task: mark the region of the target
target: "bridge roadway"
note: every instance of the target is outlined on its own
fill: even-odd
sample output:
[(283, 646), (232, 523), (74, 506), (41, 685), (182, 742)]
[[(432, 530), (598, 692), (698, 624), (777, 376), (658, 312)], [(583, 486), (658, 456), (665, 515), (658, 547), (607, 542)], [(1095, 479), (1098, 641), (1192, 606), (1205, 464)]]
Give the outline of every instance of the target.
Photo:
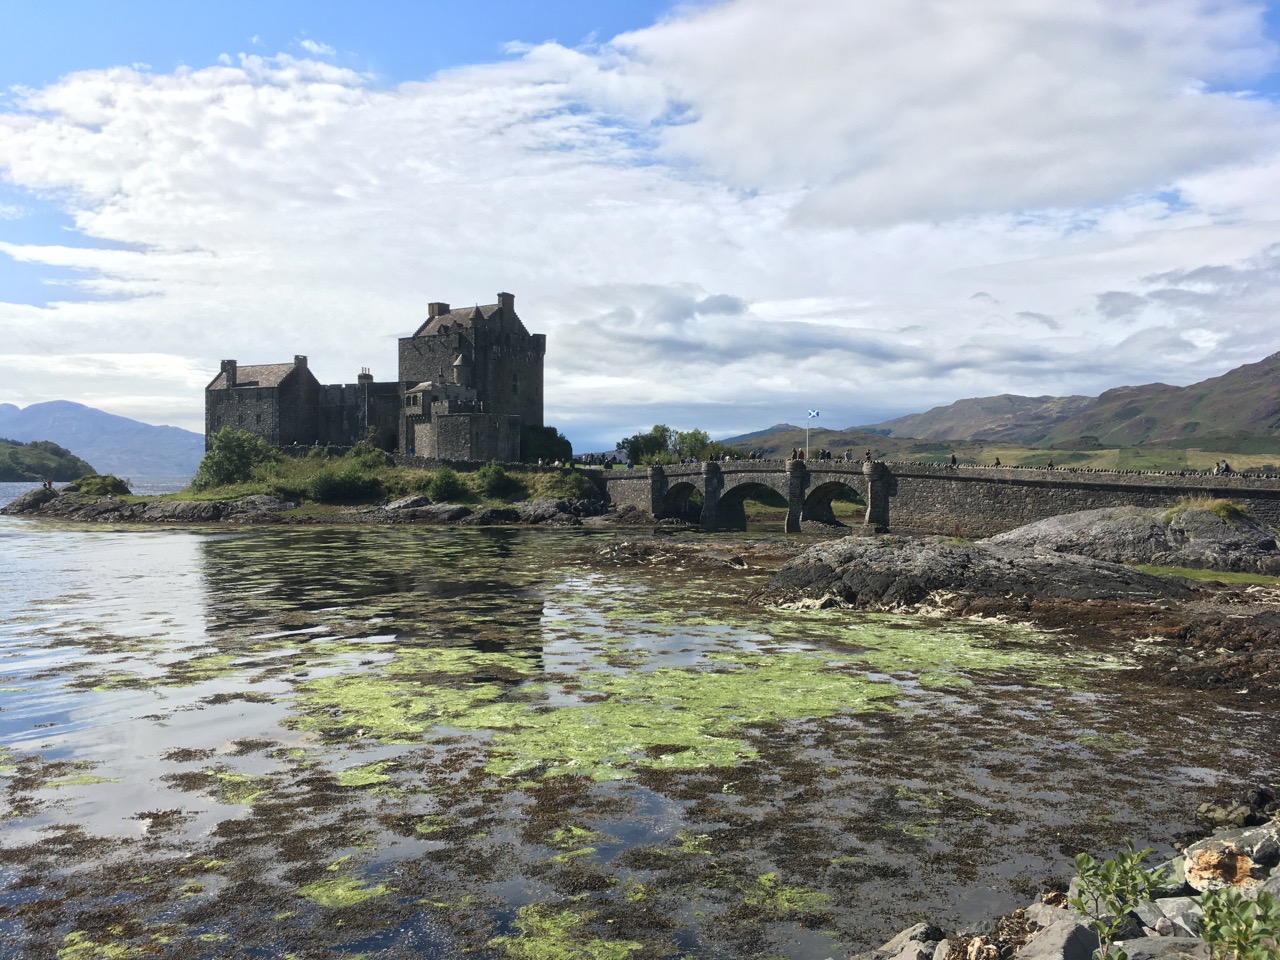
[(778, 493), (787, 501), (786, 532), (800, 532), (805, 524), (837, 525), (831, 501), (843, 491), (852, 491), (864, 505), (863, 526), (887, 532), (892, 511), (894, 529), (970, 537), (988, 536), (1046, 517), (1105, 506), (1171, 507), (1188, 498), (1222, 498), (1236, 501), (1261, 522), (1280, 529), (1280, 477), (1087, 470), (975, 466), (912, 462), (763, 460), (722, 462), (602, 471), (599, 476), (611, 504), (633, 506), (656, 517), (692, 517), (691, 498), (696, 490), (703, 502), (696, 518), (703, 529), (743, 529), (746, 522), (744, 498), (765, 489)]

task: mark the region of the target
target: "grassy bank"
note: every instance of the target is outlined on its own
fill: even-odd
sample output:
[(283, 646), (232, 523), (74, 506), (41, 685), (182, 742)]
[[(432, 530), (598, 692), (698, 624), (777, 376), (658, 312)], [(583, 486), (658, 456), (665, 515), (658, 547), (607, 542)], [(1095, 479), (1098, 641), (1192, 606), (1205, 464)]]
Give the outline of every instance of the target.
[(232, 483), (198, 483), (171, 497), (180, 500), (227, 500), (261, 493), (306, 504), (335, 505), (370, 504), (408, 496), (424, 496), (432, 501), (471, 504), (507, 503), (540, 498), (587, 500), (599, 498), (595, 485), (579, 470), (490, 463), (471, 469), (455, 469), (445, 466), (432, 469), (398, 466), (386, 453), (359, 446), (343, 456), (330, 456), (320, 449), (304, 458), (273, 456), (247, 466), (244, 478)]

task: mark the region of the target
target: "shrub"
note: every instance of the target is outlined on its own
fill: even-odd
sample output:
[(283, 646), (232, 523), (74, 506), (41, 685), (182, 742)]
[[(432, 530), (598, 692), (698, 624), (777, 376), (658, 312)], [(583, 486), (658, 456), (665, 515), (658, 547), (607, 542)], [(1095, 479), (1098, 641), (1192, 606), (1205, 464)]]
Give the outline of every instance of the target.
[(63, 489), (67, 491), (77, 492), (92, 496), (129, 495), (131, 491), (127, 482), (113, 475), (103, 475), (91, 474), (70, 482)]
[(308, 497), (317, 503), (345, 503), (366, 502), (379, 499), (382, 495), (382, 484), (377, 477), (350, 466), (340, 472), (330, 467), (321, 468), (310, 480), (307, 485)]
[(1280, 933), (1280, 904), (1267, 892), (1260, 892), (1255, 900), (1245, 899), (1234, 887), (1208, 891), (1201, 900), (1204, 911), (1203, 938), (1209, 943), (1213, 960), (1272, 960), (1276, 957), (1277, 937)]
[(1099, 862), (1084, 852), (1074, 858), (1077, 874), (1077, 893), (1070, 898), (1069, 905), (1078, 913), (1088, 919), (1101, 944), (1094, 956), (1116, 960), (1126, 960), (1126, 953), (1113, 943), (1127, 922), (1126, 915), (1142, 900), (1150, 899), (1150, 890), (1162, 883), (1163, 873), (1160, 869), (1143, 870), (1141, 864), (1153, 851), (1149, 848), (1137, 850), (1131, 841), (1126, 840), (1125, 849), (1118, 852), (1116, 859)]
[(448, 467), (442, 467), (436, 470), (430, 481), (426, 486), (425, 493), (432, 501), (437, 502), (451, 501), (460, 498), (467, 492), (457, 472)]
[(259, 465), (274, 462), (280, 456), (260, 437), (251, 433), (225, 427), (211, 438), (210, 445), (197, 470), (191, 485), (197, 491), (215, 487), (247, 482), (252, 478), (254, 468)]
[(504, 468), (494, 461), (490, 461), (473, 474), (476, 489), (481, 496), (491, 499), (508, 499), (517, 494), (521, 491), (521, 485), (519, 481), (506, 472)]
[(600, 492), (593, 482), (582, 472), (575, 470), (566, 470), (543, 476), (538, 485), (537, 494), (541, 496), (574, 501), (586, 500), (591, 501), (600, 499)]
[(367, 441), (360, 441), (347, 453), (346, 460), (363, 470), (369, 471), (389, 466), (393, 463), (393, 458), (386, 452), (372, 445)]

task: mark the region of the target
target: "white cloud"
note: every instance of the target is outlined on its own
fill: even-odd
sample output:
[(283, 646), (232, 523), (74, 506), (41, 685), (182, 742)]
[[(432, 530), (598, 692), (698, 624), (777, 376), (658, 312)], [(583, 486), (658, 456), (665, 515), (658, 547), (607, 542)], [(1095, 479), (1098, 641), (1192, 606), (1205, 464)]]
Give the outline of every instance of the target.
[[(87, 243), (0, 242), (0, 257), (76, 270), (65, 303), (0, 305), (0, 401), (185, 395), (179, 419), (200, 424), (203, 386), (225, 356), (260, 363), (306, 353), (323, 381), (345, 382), (366, 365), (381, 379), (394, 377), (395, 341), (418, 325), (428, 301), (491, 302), (497, 289), (511, 290), (529, 327), (548, 333), (548, 419), (584, 437), (624, 435), (654, 418), (726, 432), (758, 428), (821, 404), (826, 426), (869, 421), (970, 395), (1096, 392), (1124, 382), (1191, 382), (1280, 348), (1273, 321), (1280, 298), (1274, 239), (1280, 165), (1275, 104), (1237, 92), (1272, 63), (1250, 4), (1005, 2), (787, 5), (741, 0), (674, 16), (615, 42), (576, 50), (552, 44), (515, 47), (509, 59), (380, 90), (364, 75), (313, 59), (249, 56), (166, 75), (122, 68), (74, 74), (0, 108), (0, 174), (17, 187), (62, 204)], [(87, 360), (137, 351), (139, 362)]]
[(307, 38), (297, 41), (304, 51), (314, 56), (327, 57), (333, 57), (336, 53), (336, 49), (326, 44)]

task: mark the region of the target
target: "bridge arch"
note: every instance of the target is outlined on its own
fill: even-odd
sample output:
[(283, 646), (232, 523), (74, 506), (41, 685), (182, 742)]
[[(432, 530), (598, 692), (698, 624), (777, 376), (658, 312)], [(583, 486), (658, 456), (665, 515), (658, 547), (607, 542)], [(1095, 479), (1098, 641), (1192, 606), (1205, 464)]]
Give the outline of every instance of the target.
[(859, 505), (865, 511), (867, 501), (863, 491), (865, 484), (859, 475), (827, 477), (806, 493), (802, 513), (802, 520), (831, 526), (846, 526), (835, 514), (832, 504), (837, 500), (847, 500)]
[(748, 497), (759, 497), (763, 495), (766, 500), (775, 499), (779, 509), (786, 511), (789, 506), (786, 489), (778, 489), (783, 484), (762, 482), (761, 478), (745, 478), (727, 486), (721, 493), (716, 506), (714, 525), (715, 529), (730, 530), (745, 530), (747, 523), (745, 502)]
[(690, 478), (672, 478), (662, 496), (660, 508), (655, 515), (655, 519), (677, 518), (697, 522), (702, 511), (704, 495), (701, 485)]

